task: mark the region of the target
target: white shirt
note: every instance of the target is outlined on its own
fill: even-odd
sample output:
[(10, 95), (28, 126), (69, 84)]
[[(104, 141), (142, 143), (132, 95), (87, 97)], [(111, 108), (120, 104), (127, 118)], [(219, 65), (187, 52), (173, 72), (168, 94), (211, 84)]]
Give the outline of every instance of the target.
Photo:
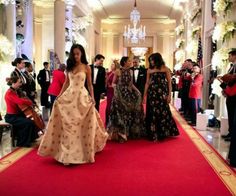
[(50, 70), (46, 70), (46, 82), (50, 82), (49, 71)]
[(22, 78), (23, 78), (24, 81), (22, 81), (24, 85), (25, 83), (26, 85), (26, 81), (27, 82), (25, 77), (21, 70), (16, 67), (16, 68), (19, 72), (20, 73)]
[[(134, 70), (134, 78), (136, 83), (138, 78), (138, 74), (139, 74), (139, 69), (137, 69), (138, 67), (136, 68), (136, 70)], [(135, 69), (135, 68), (134, 69)]]
[(96, 67), (94, 67), (94, 71), (93, 80), (93, 84), (96, 84), (97, 76), (98, 72), (98, 68)]

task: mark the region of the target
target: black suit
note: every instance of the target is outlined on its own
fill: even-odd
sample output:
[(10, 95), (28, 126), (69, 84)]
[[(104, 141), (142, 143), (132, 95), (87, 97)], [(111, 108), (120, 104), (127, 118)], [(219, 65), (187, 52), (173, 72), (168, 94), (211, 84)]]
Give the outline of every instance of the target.
[(28, 89), (27, 87), (27, 92), (26, 92), (28, 97), (35, 103), (36, 93), (36, 88), (35, 77), (30, 73), (26, 71), (24, 73), (26, 77), (27, 83)]
[[(140, 66), (139, 68), (134, 68), (134, 67), (132, 68), (133, 74), (133, 83), (138, 90), (139, 90), (143, 97), (145, 87), (146, 79), (146, 74), (147, 70), (143, 67)], [(138, 69), (138, 76), (136, 82), (135, 79), (135, 70)]]
[[(226, 99), (226, 104), (228, 116), (228, 122), (229, 128), (228, 130), (230, 135), (232, 134), (233, 128), (234, 118), (236, 115), (235, 111), (236, 103), (236, 96), (227, 96)], [(227, 73), (228, 74), (236, 74), (236, 63), (235, 65), (231, 64), (231, 66)], [(227, 84), (223, 83), (220, 85), (222, 88), (226, 88)], [(230, 86), (233, 85), (229, 83), (228, 85)]]
[(23, 91), (24, 91), (24, 92), (26, 96), (28, 91), (29, 87), (28, 89), (27, 79), (24, 73), (20, 71), (17, 69), (15, 69), (11, 74), (11, 76), (17, 76), (19, 79), (20, 77), (20, 79), (22, 83), (22, 85), (20, 89)]
[(91, 70), (91, 77), (93, 86), (94, 96), (94, 97), (96, 104), (95, 106), (98, 111), (99, 111), (100, 99), (101, 94), (105, 92), (106, 91), (105, 84), (105, 80), (106, 72), (104, 67), (100, 66), (97, 67), (98, 70), (96, 80), (94, 84), (94, 69), (96, 69), (93, 64), (91, 66), (90, 64)]
[[(41, 87), (41, 96), (40, 98), (42, 107), (43, 106), (50, 107), (48, 100), (49, 95), (48, 94), (47, 92), (50, 84), (50, 73), (49, 70), (47, 70), (43, 69), (42, 71), (41, 69), (37, 77), (37, 80)], [(46, 72), (48, 72), (49, 80), (49, 81), (46, 81), (47, 77), (46, 76)]]

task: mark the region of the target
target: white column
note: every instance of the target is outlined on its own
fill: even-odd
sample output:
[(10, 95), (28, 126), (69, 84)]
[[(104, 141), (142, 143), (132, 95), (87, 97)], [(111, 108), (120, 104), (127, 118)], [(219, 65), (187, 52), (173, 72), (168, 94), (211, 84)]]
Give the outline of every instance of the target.
[(156, 52), (158, 47), (157, 38), (157, 34), (154, 34), (153, 37), (153, 51)]
[[(209, 86), (208, 82), (210, 73), (211, 66), (207, 66), (211, 63), (211, 32), (214, 26), (214, 20), (211, 15), (211, 1), (206, 0), (202, 2), (202, 37), (203, 57), (203, 67), (204, 65), (203, 72), (204, 81), (203, 90), (202, 106), (205, 110), (208, 106), (209, 90)], [(215, 110), (215, 114), (217, 115), (220, 113), (219, 112), (216, 105)], [(216, 98), (214, 99), (219, 99), (215, 96)]]
[(34, 18), (34, 51), (35, 55), (34, 53), (35, 58), (34, 58), (36, 65), (35, 64), (35, 69), (36, 73), (39, 73), (39, 70), (42, 69), (42, 65), (44, 60), (43, 58), (42, 47), (43, 49), (42, 45), (43, 41), (42, 36), (42, 18)]
[[(13, 45), (14, 50), (16, 48), (16, 13), (15, 4), (7, 4), (5, 8), (5, 25), (3, 27), (3, 33), (9, 40)], [(14, 51), (14, 55), (9, 58), (15, 59), (15, 51)]]
[(33, 5), (32, 1), (28, 1), (26, 5), (24, 7), (25, 11), (24, 12), (24, 16), (25, 34), (24, 32), (25, 39), (24, 43), (22, 45), (22, 54), (24, 54), (31, 60), (33, 60)]
[(119, 37), (119, 59), (123, 54), (124, 43), (123, 38), (123, 34), (120, 34)]
[(165, 32), (163, 36), (163, 52), (162, 56), (167, 66), (171, 69), (173, 68), (173, 53), (174, 49), (173, 51), (174, 39), (170, 32)]
[(65, 2), (62, 0), (56, 0), (54, 3), (54, 49), (58, 56), (61, 62), (65, 62)]

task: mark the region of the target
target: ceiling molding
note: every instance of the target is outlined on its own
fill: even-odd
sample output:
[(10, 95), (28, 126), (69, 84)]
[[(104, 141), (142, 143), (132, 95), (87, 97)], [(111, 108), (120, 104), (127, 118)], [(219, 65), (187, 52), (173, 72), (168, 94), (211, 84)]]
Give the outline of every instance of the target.
[(39, 7), (48, 8), (53, 8), (54, 6), (54, 0), (33, 0), (33, 4)]
[(42, 24), (43, 20), (44, 19), (40, 18), (34, 17), (33, 21), (38, 24)]
[[(152, 22), (151, 23), (157, 24), (161, 23), (159, 24), (175, 24), (176, 22), (176, 20), (167, 18), (155, 18), (157, 19), (151, 18), (149, 19), (147, 18), (143, 19), (141, 19), (141, 23), (143, 24), (148, 23)], [(130, 19), (126, 18), (124, 19), (102, 19), (102, 24), (115, 24), (126, 23), (130, 23)]]

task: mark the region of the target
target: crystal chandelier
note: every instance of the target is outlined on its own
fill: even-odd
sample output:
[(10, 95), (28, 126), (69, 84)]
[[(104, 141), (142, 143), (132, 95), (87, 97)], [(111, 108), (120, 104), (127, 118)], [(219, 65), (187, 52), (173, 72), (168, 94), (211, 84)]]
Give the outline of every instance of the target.
[(136, 44), (141, 40), (142, 41), (146, 40), (145, 39), (146, 33), (145, 31), (146, 27), (141, 25), (138, 29), (137, 26), (138, 22), (140, 22), (140, 14), (137, 8), (136, 0), (135, 0), (134, 7), (134, 8), (130, 14), (130, 21), (132, 22), (133, 26), (133, 28), (130, 27), (130, 25), (126, 26), (125, 27), (124, 36), (126, 40), (131, 41), (131, 43)]
[(131, 49), (132, 53), (136, 56), (144, 56), (146, 53), (148, 49), (149, 48), (143, 47), (132, 47)]
[(15, 0), (0, 0), (0, 4), (5, 4), (6, 5), (11, 4), (15, 4)]

